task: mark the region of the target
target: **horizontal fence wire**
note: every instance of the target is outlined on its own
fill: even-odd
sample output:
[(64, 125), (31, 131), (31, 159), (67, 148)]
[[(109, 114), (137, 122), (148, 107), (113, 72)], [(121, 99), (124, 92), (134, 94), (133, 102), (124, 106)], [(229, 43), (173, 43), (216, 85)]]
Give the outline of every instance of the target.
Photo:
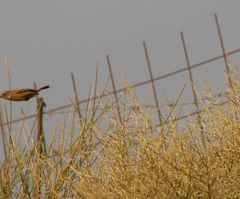
[[(194, 64), (190, 66), (186, 66), (182, 68), (171, 72), (164, 75), (157, 76), (152, 79), (147, 80), (137, 83), (133, 84), (129, 86), (130, 89), (135, 88), (161, 80), (174, 75), (187, 71), (190, 69), (194, 69), (205, 65), (212, 62), (219, 60), (227, 56), (233, 55), (238, 53), (240, 52), (240, 48), (239, 48), (232, 51), (226, 52), (225, 53), (215, 57), (202, 61), (196, 64)], [(116, 89), (115, 92), (114, 91), (103, 94), (99, 96), (78, 101), (78, 104), (81, 104), (86, 103), (90, 101), (100, 99), (109, 96), (114, 95), (114, 93), (119, 93), (124, 91), (127, 88), (123, 88), (119, 89)], [(72, 106), (72, 103), (54, 108), (48, 110), (43, 112), (43, 114), (49, 114), (68, 108)], [(12, 124), (20, 122), (23, 120), (27, 120), (33, 118), (37, 116), (37, 114), (33, 114), (26, 116), (23, 118), (18, 118), (11, 121)], [(5, 122), (1, 124), (0, 125), (1, 126), (8, 125), (9, 123), (10, 122)]]

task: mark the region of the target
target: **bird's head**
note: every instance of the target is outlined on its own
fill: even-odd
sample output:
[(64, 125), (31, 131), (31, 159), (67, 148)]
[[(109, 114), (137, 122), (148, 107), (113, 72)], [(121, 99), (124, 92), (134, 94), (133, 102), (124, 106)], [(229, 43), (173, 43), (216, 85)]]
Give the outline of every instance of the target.
[(11, 98), (10, 91), (7, 91), (3, 92), (1, 95), (0, 93), (0, 98), (9, 99)]

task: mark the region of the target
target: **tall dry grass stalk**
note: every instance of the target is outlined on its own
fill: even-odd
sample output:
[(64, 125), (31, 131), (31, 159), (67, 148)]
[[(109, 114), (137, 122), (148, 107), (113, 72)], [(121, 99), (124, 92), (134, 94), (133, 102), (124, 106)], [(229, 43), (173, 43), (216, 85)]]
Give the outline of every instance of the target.
[[(79, 120), (78, 115), (74, 114), (76, 107), (72, 107), (69, 116), (69, 122), (59, 122), (56, 127), (46, 153), (41, 156), (40, 162), (35, 152), (31, 150), (31, 145), (26, 142), (26, 146), (19, 146), (18, 139), (11, 133), (11, 142), (8, 140), (8, 150), (11, 155), (1, 164), (0, 175), (0, 198), (29, 198), (40, 197), (35, 194), (38, 183), (41, 182), (41, 198), (48, 198), (166, 198), (240, 198), (240, 94), (240, 75), (236, 70), (231, 76), (233, 87), (228, 87), (226, 99), (228, 103), (222, 106), (209, 88), (204, 96), (200, 96), (203, 110), (200, 114), (205, 135), (205, 147), (202, 141), (201, 130), (197, 120), (190, 118), (183, 120), (176, 120), (174, 110), (169, 110), (170, 114), (167, 121), (159, 128), (154, 124), (155, 110), (144, 105), (139, 102), (133, 90), (126, 88), (120, 100), (123, 121), (121, 125), (118, 119), (114, 100), (110, 98), (106, 100), (101, 99), (89, 102), (83, 116), (83, 125)], [(34, 140), (30, 131), (26, 139)], [(89, 97), (97, 95), (95, 89)], [(9, 135), (8, 129), (4, 128), (6, 135)], [(41, 167), (41, 173), (35, 171)]]

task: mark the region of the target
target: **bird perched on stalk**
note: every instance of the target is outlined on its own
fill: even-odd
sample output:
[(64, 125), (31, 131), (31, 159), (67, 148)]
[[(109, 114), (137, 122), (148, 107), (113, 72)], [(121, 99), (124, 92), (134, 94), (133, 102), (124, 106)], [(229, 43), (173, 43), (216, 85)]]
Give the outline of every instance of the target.
[(27, 101), (31, 98), (39, 94), (40, 91), (46, 89), (50, 88), (50, 86), (48, 85), (37, 89), (26, 89), (22, 88), (14, 90), (8, 90), (6, 91), (1, 94), (0, 93), (0, 98), (2, 98), (13, 101)]

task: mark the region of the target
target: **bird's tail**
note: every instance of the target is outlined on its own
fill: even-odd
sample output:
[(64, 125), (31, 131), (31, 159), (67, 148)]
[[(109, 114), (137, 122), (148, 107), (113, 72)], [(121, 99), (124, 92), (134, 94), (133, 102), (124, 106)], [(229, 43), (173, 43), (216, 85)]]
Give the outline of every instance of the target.
[(42, 87), (37, 90), (39, 91), (50, 88), (50, 86), (48, 85), (43, 87)]

